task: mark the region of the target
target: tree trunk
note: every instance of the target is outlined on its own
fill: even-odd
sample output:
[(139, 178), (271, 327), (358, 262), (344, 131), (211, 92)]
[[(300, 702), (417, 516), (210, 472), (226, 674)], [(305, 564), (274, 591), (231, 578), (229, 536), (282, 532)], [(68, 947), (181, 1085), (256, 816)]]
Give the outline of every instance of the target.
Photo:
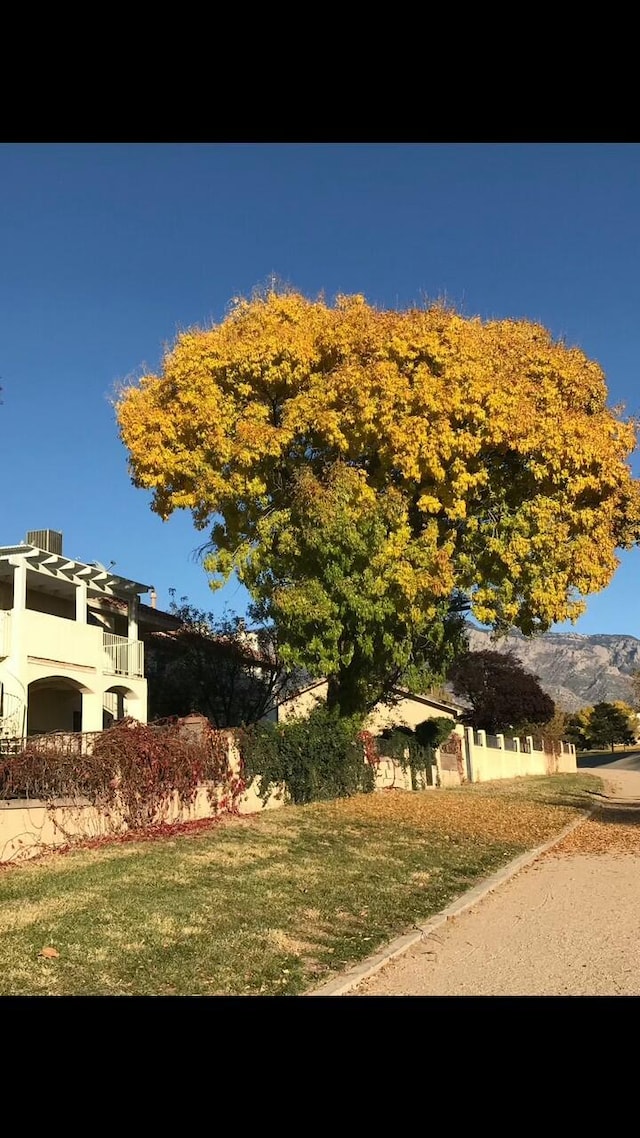
[(356, 715), (365, 716), (383, 698), (384, 692), (383, 684), (379, 688), (371, 682), (356, 651), (349, 665), (340, 669), (328, 679), (327, 706), (337, 711), (340, 717), (350, 717)]
[(327, 706), (330, 710), (335, 710), (340, 717), (347, 717), (363, 712), (357, 693), (348, 681), (348, 676), (343, 673), (339, 673), (330, 677), (328, 681)]

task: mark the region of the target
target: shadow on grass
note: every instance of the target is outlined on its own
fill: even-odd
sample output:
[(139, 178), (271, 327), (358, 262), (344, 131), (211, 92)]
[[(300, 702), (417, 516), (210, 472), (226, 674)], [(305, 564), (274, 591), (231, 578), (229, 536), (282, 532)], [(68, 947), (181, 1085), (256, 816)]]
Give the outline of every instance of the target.
[(639, 752), (631, 751), (629, 752), (599, 753), (592, 755), (584, 755), (577, 758), (577, 767), (579, 771), (601, 767), (620, 762), (620, 760), (633, 759), (639, 757)]
[(594, 804), (594, 798), (603, 792), (604, 786), (602, 779), (598, 775), (585, 772), (575, 774), (536, 775), (505, 781), (496, 781), (483, 783), (467, 784), (463, 787), (456, 788), (457, 792), (483, 796), (488, 796), (508, 801), (524, 800), (546, 806), (561, 807), (582, 810), (590, 810)]
[(593, 817), (595, 821), (605, 824), (640, 826), (640, 800), (629, 802), (616, 802), (598, 801)]
[(580, 792), (565, 791), (558, 794), (536, 795), (536, 800), (551, 805), (560, 805), (593, 810), (593, 819), (599, 822), (606, 823), (640, 825), (640, 798), (618, 798), (614, 795), (605, 795), (604, 790), (594, 788)]
[(573, 792), (568, 791), (552, 794), (542, 794), (533, 800), (544, 805), (567, 807), (574, 809), (590, 810), (593, 805), (593, 799), (592, 794), (598, 792)]

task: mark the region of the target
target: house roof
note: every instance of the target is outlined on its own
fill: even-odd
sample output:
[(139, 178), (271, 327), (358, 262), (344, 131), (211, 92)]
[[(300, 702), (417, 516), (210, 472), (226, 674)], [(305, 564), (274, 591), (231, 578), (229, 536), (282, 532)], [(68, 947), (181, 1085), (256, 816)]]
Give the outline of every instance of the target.
[[(393, 689), (393, 694), (399, 697), (413, 700), (421, 704), (458, 715), (464, 709), (463, 705), (453, 701), (438, 699), (430, 695), (414, 693), (406, 689), (398, 687)], [(280, 702), (283, 703), (296, 698), (300, 695), (312, 690), (328, 681), (323, 677), (312, 681), (286, 695)]]
[(446, 700), (438, 699), (430, 695), (424, 695), (410, 692), (405, 689), (394, 689), (397, 694), (401, 695), (405, 698), (409, 698), (421, 703), (444, 710), (458, 713), (464, 710), (463, 705), (451, 700)]
[(112, 573), (98, 564), (85, 563), (26, 544), (0, 547), (0, 576), (4, 567), (8, 571), (10, 566), (15, 565), (17, 559), (25, 560), (30, 571), (38, 573), (53, 580), (75, 584), (86, 582), (89, 595), (98, 595), (130, 597), (151, 591), (152, 586), (134, 581)]
[[(164, 629), (158, 629), (150, 634), (150, 641), (177, 643), (184, 635), (200, 635), (205, 641), (222, 649), (227, 648), (233, 649), (240, 653), (246, 660), (267, 666), (276, 667), (275, 658), (250, 639), (250, 634), (244, 640), (238, 637), (210, 634), (205, 631), (201, 632), (196, 628), (179, 623), (178, 618), (172, 618), (178, 621), (177, 625)], [(152, 613), (157, 611), (152, 609), (148, 611)], [(145, 609), (149, 606), (139, 606)]]
[[(274, 655), (261, 646), (256, 631), (249, 630), (234, 636), (227, 636), (208, 632), (205, 625), (201, 631), (193, 624), (186, 624), (178, 615), (140, 602), (138, 610), (139, 627), (148, 634), (150, 643), (175, 643), (185, 635), (201, 635), (205, 641), (223, 648), (228, 647), (241, 650), (246, 659), (265, 666), (275, 666), (277, 662)], [(100, 609), (125, 615), (127, 610), (126, 602), (118, 597), (102, 597), (96, 599)]]
[[(177, 630), (182, 627), (182, 621), (174, 614), (147, 604), (140, 602), (138, 608), (139, 624), (153, 630), (153, 633)], [(121, 598), (110, 596), (103, 596), (95, 599), (98, 603), (99, 609), (124, 615), (127, 613), (127, 602)]]

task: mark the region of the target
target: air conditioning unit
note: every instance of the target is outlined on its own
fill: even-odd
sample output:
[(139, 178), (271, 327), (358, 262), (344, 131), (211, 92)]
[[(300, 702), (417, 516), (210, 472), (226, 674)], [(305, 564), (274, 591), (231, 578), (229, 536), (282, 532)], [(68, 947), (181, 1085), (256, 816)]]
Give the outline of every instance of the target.
[(44, 551), (61, 556), (63, 536), (61, 532), (50, 530), (38, 530), (36, 531), (29, 531), (26, 536), (26, 543)]

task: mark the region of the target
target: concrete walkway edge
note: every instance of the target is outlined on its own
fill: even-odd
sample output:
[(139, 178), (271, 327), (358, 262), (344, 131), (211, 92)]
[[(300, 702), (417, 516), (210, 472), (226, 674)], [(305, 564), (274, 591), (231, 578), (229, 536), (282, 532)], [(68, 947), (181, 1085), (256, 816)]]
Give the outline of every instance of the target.
[(532, 864), (542, 855), (558, 844), (569, 834), (593, 815), (595, 809), (590, 809), (565, 827), (553, 837), (541, 845), (520, 855), (504, 867), (472, 888), (414, 930), (393, 940), (377, 953), (369, 957), (314, 991), (302, 994), (308, 996), (342, 996), (376, 973), (387, 964), (427, 937), (453, 917), (458, 916), (475, 905), (490, 893), (528, 866)]

